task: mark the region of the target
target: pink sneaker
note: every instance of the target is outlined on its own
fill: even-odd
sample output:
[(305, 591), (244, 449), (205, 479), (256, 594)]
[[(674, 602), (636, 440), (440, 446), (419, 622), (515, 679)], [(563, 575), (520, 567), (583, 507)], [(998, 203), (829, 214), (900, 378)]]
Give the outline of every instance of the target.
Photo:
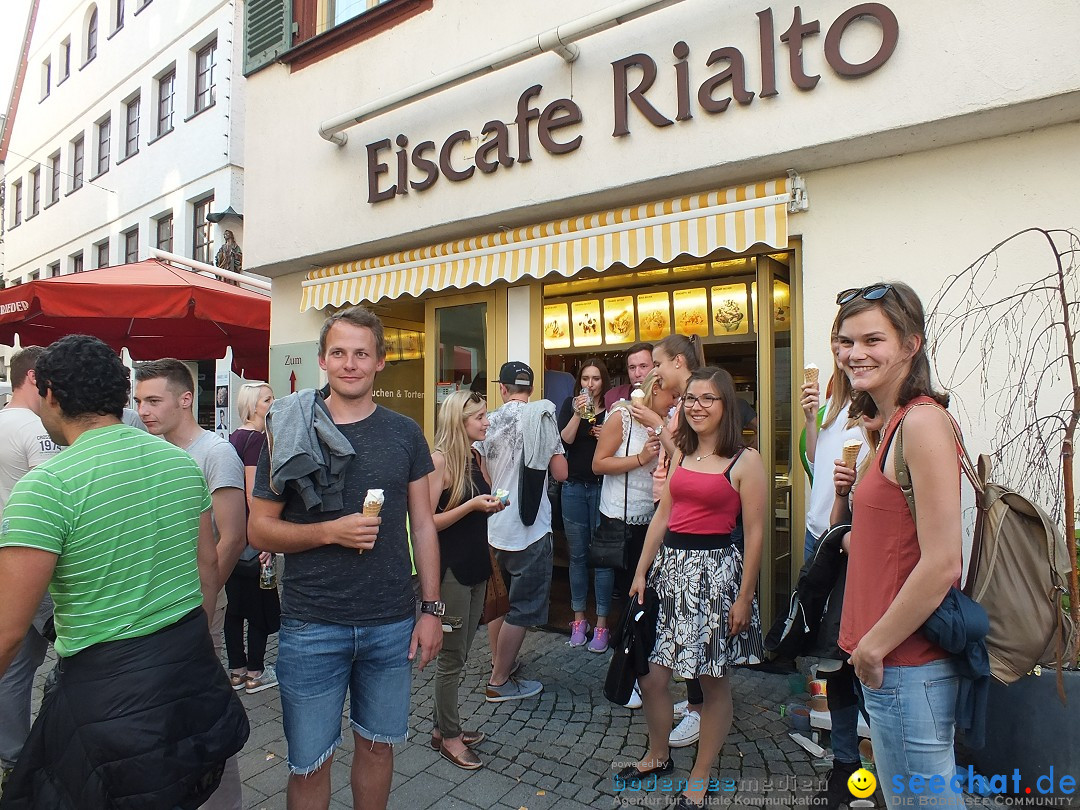
[(605, 627), (597, 627), (594, 632), (593, 638), (587, 648), (589, 652), (600, 654), (606, 652), (609, 648), (609, 630)]
[(587, 641), (587, 637), (591, 627), (585, 619), (578, 621), (573, 621), (570, 623), (571, 629), (571, 636), (569, 642), (569, 646), (574, 647), (579, 647), (585, 645)]

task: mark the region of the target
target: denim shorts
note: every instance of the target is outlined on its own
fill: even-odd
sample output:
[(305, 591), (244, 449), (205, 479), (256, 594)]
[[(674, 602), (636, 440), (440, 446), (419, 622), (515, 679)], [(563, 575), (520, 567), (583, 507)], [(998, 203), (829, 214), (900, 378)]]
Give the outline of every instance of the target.
[(519, 627), (528, 627), (545, 624), (548, 619), (548, 613), (552, 568), (553, 551), (552, 534), (548, 533), (525, 549), (518, 551), (496, 550), (497, 562), (509, 577), (509, 595), (510, 609), (505, 618), (506, 623)]
[(394, 744), (406, 741), (411, 689), (411, 665), (408, 654), (415, 617), (390, 624), (360, 627), (302, 621), (282, 616), (277, 669), (290, 771), (297, 774), (309, 774), (324, 764), (342, 740), (341, 721), (346, 692), (350, 695), (350, 723), (355, 733), (372, 742)]

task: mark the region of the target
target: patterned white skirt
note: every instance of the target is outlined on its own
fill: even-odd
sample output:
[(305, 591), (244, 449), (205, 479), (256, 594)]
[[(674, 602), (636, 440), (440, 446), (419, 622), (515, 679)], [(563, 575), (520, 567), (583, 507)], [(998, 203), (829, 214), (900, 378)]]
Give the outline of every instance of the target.
[(705, 676), (724, 677), (727, 666), (760, 663), (764, 654), (757, 597), (753, 601), (750, 626), (736, 637), (728, 636), (728, 614), (739, 594), (743, 571), (742, 553), (734, 546), (712, 550), (694, 550), (674, 549), (662, 544), (649, 575), (649, 582), (659, 597), (656, 644), (649, 661), (671, 669), (683, 678)]

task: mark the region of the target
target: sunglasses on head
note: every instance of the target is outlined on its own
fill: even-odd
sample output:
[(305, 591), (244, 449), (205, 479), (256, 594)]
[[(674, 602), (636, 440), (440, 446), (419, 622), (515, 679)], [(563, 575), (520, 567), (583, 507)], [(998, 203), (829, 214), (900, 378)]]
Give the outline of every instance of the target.
[(878, 300), (884, 297), (892, 288), (892, 284), (875, 284), (861, 288), (855, 288), (847, 289), (839, 293), (836, 298), (837, 305), (843, 305), (861, 297), (867, 300)]
[(470, 404), (477, 404), (482, 403), (486, 400), (479, 392), (472, 391), (467, 399), (463, 405), (463, 409)]

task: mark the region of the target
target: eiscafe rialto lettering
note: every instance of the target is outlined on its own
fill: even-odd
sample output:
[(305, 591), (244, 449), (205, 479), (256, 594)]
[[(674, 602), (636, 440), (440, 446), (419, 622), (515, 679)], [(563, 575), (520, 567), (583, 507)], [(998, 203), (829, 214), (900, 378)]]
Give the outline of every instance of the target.
[[(689, 45), (679, 40), (672, 49), (675, 71), (675, 96), (660, 96), (654, 87), (661, 68), (649, 53), (635, 53), (613, 62), (614, 136), (630, 135), (629, 109), (632, 105), (653, 127), (667, 127), (693, 118), (696, 111), (715, 116), (727, 111), (732, 101), (747, 107), (756, 97), (778, 97), (778, 51), (786, 50), (787, 74), (795, 87), (804, 92), (812, 91), (823, 77), (806, 73), (803, 50), (821, 41), (826, 64), (841, 79), (857, 79), (876, 71), (891, 57), (899, 39), (899, 23), (890, 8), (879, 3), (861, 3), (844, 11), (825, 28), (820, 20), (804, 20), (801, 7), (795, 5), (791, 21), (780, 35), (771, 7), (757, 13), (759, 35), (758, 56), (762, 86), (752, 90), (749, 85), (747, 55), (734, 45), (716, 48), (703, 59), (692, 60)], [(469, 180), (477, 170), (489, 174), (517, 163), (531, 163), (533, 150), (532, 125), (535, 121), (536, 141), (547, 152), (559, 156), (579, 149), (584, 137), (563, 131), (583, 122), (583, 111), (573, 99), (561, 98), (541, 104), (542, 84), (526, 88), (519, 97), (512, 125), (496, 119), (482, 125), (471, 164), (462, 158), (460, 147), (475, 139), (470, 129), (455, 130), (442, 141), (424, 140), (411, 146), (406, 133), (370, 143), (366, 145), (368, 202), (374, 204), (432, 187), (442, 175), (453, 183)], [(850, 62), (842, 53), (843, 38), (850, 25), (862, 18), (872, 19), (881, 29), (881, 42), (875, 53), (861, 62)], [(703, 69), (709, 72), (702, 80), (697, 76)]]

